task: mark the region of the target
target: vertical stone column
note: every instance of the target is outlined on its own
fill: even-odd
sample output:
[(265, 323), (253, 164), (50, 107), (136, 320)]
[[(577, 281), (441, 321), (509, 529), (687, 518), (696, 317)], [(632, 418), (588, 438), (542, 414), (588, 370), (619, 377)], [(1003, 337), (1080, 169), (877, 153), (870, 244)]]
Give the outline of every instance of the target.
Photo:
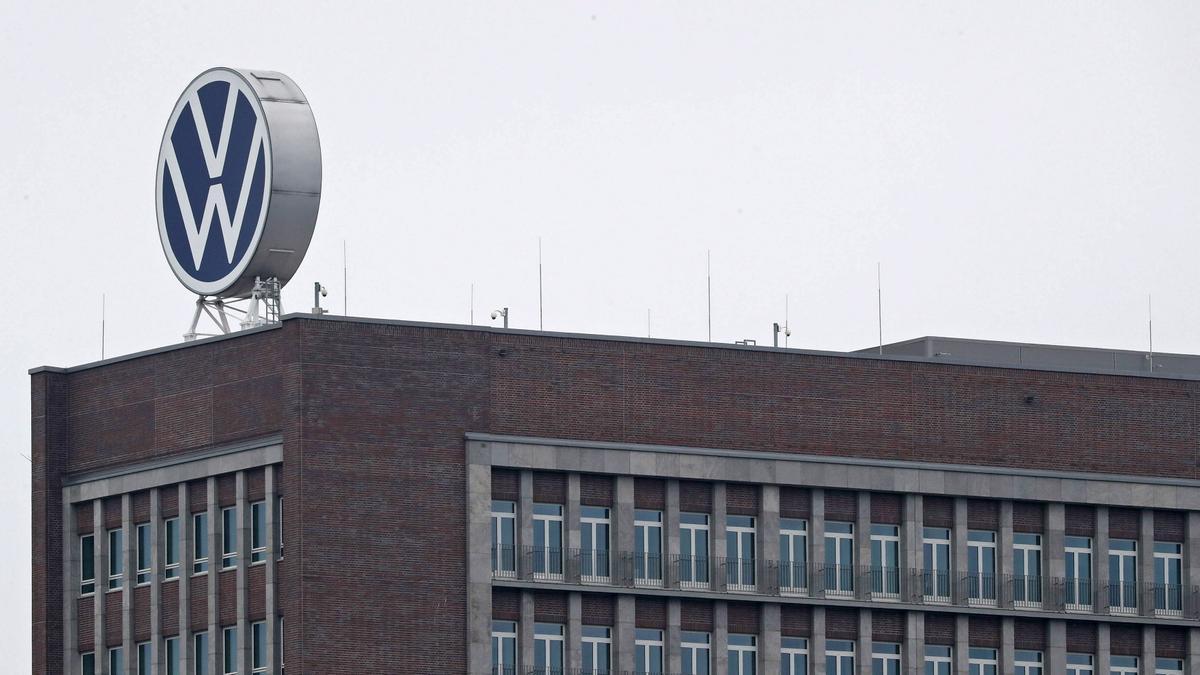
[(1142, 625), (1142, 655), (1140, 661), (1140, 670), (1142, 675), (1155, 675), (1156, 669), (1156, 638), (1155, 627), (1152, 625)]
[(1188, 628), (1187, 639), (1187, 662), (1190, 668), (1195, 669), (1200, 662), (1200, 628)]
[(1101, 622), (1096, 624), (1097, 636), (1097, 643), (1095, 659), (1095, 673), (1100, 674), (1108, 673), (1111, 665), (1111, 643), (1110, 624)]
[[(632, 555), (635, 550), (634, 497), (634, 479), (630, 476), (617, 476), (615, 488), (615, 503), (613, 528), (615, 540), (610, 547), (614, 566), (612, 571), (614, 584), (632, 580), (634, 569), (632, 562)], [(632, 650), (632, 643), (628, 649)]]
[(563, 559), (565, 564), (564, 578), (567, 583), (580, 583), (580, 573), (579, 556), (582, 543), (581, 532), (580, 475), (576, 473), (569, 473), (567, 479), (567, 496), (564, 517), (564, 525), (566, 529), (563, 540), (567, 550), (563, 552)]
[[(778, 485), (762, 485), (761, 491), (757, 533), (757, 549), (758, 560), (756, 577), (759, 593), (774, 593), (779, 581), (778, 565), (780, 558), (780, 494)], [(778, 645), (774, 652), (779, 652)]]
[[(856, 650), (857, 654), (856, 665), (859, 675), (872, 675), (873, 631), (872, 610), (863, 608), (859, 610), (859, 617), (858, 636)], [(860, 512), (859, 519), (862, 520), (860, 500)]]
[[(966, 674), (969, 670), (969, 655), (970, 643), (969, 616), (965, 614), (958, 614), (954, 616), (956, 621), (955, 630), (955, 640), (953, 654), (955, 673)], [(958, 510), (956, 507), (956, 516)]]
[(1094, 593), (1094, 610), (1098, 613), (1109, 614), (1109, 593), (1108, 586), (1109, 582), (1108, 567), (1109, 550), (1110, 546), (1108, 508), (1104, 506), (1096, 506), (1095, 511), (1096, 527), (1093, 548), (1092, 562), (1094, 583), (1096, 587)]
[(666, 484), (664, 523), (664, 550), (665, 554), (664, 565), (664, 584), (666, 588), (678, 588), (679, 584), (678, 563), (678, 557), (680, 553), (680, 512), (679, 481), (675, 479), (667, 479)]
[(1155, 579), (1154, 562), (1154, 511), (1150, 509), (1141, 509), (1140, 514), (1140, 524), (1138, 546), (1138, 578), (1139, 584), (1137, 601), (1138, 605), (1138, 613), (1143, 616), (1153, 616), (1155, 611), (1154, 602), (1154, 593), (1140, 592), (1143, 588), (1150, 588)]
[(150, 507), (149, 540), (151, 548), (150, 555), (150, 612), (152, 672), (165, 672), (164, 667), (165, 662), (162, 645), (161, 588), (161, 554), (163, 543), (163, 536), (161, 524), (160, 492), (159, 488), (152, 488), (149, 492)]
[(1062, 620), (1049, 620), (1047, 624), (1047, 673), (1066, 673), (1066, 623)]
[[(906, 494), (904, 497), (901, 536), (902, 557), (900, 563), (904, 568), (901, 573), (902, 599), (911, 602), (917, 601), (923, 595), (923, 588), (918, 574), (923, 568), (923, 497), (919, 494)], [(921, 620), (922, 636), (923, 634), (923, 616)]]
[(1001, 648), (999, 651), (999, 660), (1000, 672), (1005, 673), (1014, 673), (1015, 631), (1014, 618), (1010, 616), (1006, 616), (1001, 618)]
[[(781, 668), (781, 608), (779, 604), (773, 603), (766, 603), (761, 606), (760, 612), (759, 663), (760, 667), (757, 671), (766, 674), (780, 673)], [(677, 670), (672, 672), (681, 672)]]
[(713, 624), (714, 628), (712, 636), (712, 672), (723, 674), (728, 672), (728, 604), (724, 601), (714, 601), (713, 606)]
[(93, 500), (93, 523), (95, 562), (95, 591), (93, 599), (93, 641), (96, 660), (96, 670), (99, 675), (122, 675), (109, 672), (106, 650), (107, 638), (105, 620), (108, 602), (108, 534), (105, 524), (104, 512), (105, 508), (104, 499)]
[(570, 592), (568, 596), (568, 620), (567, 624), (564, 649), (565, 653), (565, 666), (568, 673), (573, 673), (582, 669), (582, 595), (578, 592)]
[(63, 616), (63, 672), (69, 675), (80, 675), (81, 666), (78, 656), (78, 599), (80, 592), (78, 584), (81, 578), (81, 546), (79, 541), (75, 507), (64, 494), (62, 500), (62, 514), (63, 532), (62, 563), (63, 577), (62, 582)]
[[(713, 489), (711, 535), (713, 554), (713, 561), (710, 576), (712, 588), (717, 591), (725, 591), (727, 579), (726, 558), (728, 554), (726, 538), (727, 514), (727, 497), (726, 484), (722, 482), (713, 483)], [(726, 671), (722, 669), (717, 671), (722, 673)]]
[(666, 673), (682, 673), (681, 636), (681, 601), (677, 598), (667, 599), (667, 625), (665, 633), (665, 648), (664, 648), (666, 663), (664, 664)]
[[(855, 525), (855, 569), (850, 572), (854, 575), (855, 597), (863, 599), (870, 599), (872, 591), (872, 581), (869, 574), (859, 574), (859, 570), (868, 570), (873, 563), (871, 552), (871, 492), (861, 491), (857, 493), (857, 515)], [(861, 668), (863, 659), (858, 661)], [(865, 661), (869, 664), (869, 658)]]
[(190, 581), (192, 574), (194, 558), (193, 539), (193, 521), (190, 509), (190, 494), (187, 482), (177, 484), (178, 522), (180, 537), (180, 564), (177, 579), (180, 662), (181, 673), (188, 675), (194, 674), (194, 662), (192, 634), (190, 619)]
[(210, 675), (215, 675), (222, 669), (223, 635), (219, 622), (219, 575), (222, 564), (221, 529), (221, 512), (218, 500), (217, 482), (215, 477), (210, 476), (207, 480), (207, 503), (209, 548), (208, 555), (207, 594), (209, 670)]
[(635, 637), (636, 609), (634, 596), (622, 594), (617, 596), (615, 636), (614, 634), (615, 664), (616, 670), (620, 672), (633, 672), (635, 665)]
[[(825, 559), (825, 517), (824, 490), (820, 488), (812, 488), (810, 492), (810, 499), (811, 511), (809, 525), (809, 540), (810, 558), (808, 568), (810, 593), (815, 597), (823, 598), (825, 594), (825, 575), (824, 571)], [(822, 653), (820, 668), (824, 669), (824, 657)]]
[(520, 620), (518, 626), (518, 663), (521, 669), (532, 668), (534, 661), (535, 603), (533, 593), (522, 589), (520, 596)]
[(126, 675), (137, 675), (137, 662), (133, 628), (133, 590), (136, 578), (136, 531), (132, 518), (132, 494), (126, 493), (121, 496), (122, 518), (122, 554), (123, 560), (122, 591), (122, 645)]
[(951, 589), (952, 599), (955, 604), (967, 604), (967, 590), (962, 580), (966, 575), (968, 568), (967, 560), (968, 552), (968, 504), (966, 498), (960, 497), (954, 499), (954, 525), (952, 531)]
[[(274, 464), (264, 467), (264, 489), (266, 530), (265, 534), (267, 547), (264, 574), (267, 656), (267, 671), (269, 675), (279, 675), (279, 657), (283, 636), (278, 634), (278, 584), (277, 580), (279, 552), (277, 548), (279, 537), (280, 515), (277, 511), (278, 490), (277, 485), (278, 476)], [(475, 644), (475, 640), (481, 639), (472, 609), (479, 603), (475, 596), (478, 587), (470, 585), (476, 581), (477, 550), (471, 547), (475, 540), (469, 540), (468, 557), (468, 587), (471, 594), (468, 610), (469, 651)], [(472, 509), (471, 501), (476, 489), (469, 484), (475, 473), (468, 467), (468, 527), (473, 527), (477, 516)], [(490, 494), (490, 470), (487, 474), (488, 490)], [(487, 594), (490, 615), (490, 583)], [(475, 532), (469, 529), (468, 537)], [(469, 652), (468, 660), (473, 656)]]
[(809, 647), (810, 653), (811, 670), (814, 675), (827, 675), (826, 664), (826, 611), (824, 606), (812, 606), (812, 627)]
[(247, 480), (245, 471), (238, 471), (235, 476), (235, 498), (237, 525), (237, 566), (235, 571), (236, 577), (236, 617), (237, 633), (239, 637), (237, 660), (239, 672), (245, 672), (249, 669), (252, 648), (249, 629), (248, 612), (249, 604), (248, 591), (248, 569), (250, 561), (251, 539), (250, 511), (247, 493)]
[[(1052, 597), (1052, 587), (1051, 580), (1064, 579), (1066, 575), (1065, 564), (1065, 506), (1061, 503), (1048, 503), (1045, 508), (1045, 533), (1043, 539), (1043, 578), (1041, 582), (1043, 607), (1053, 611), (1061, 611), (1063, 606), (1063, 597)], [(1059, 672), (1065, 672), (1065, 666)]]
[(517, 536), (516, 549), (517, 573), (520, 578), (527, 578), (532, 572), (530, 547), (534, 546), (533, 535), (533, 510), (534, 506), (533, 489), (533, 473), (529, 470), (521, 470), (519, 478), (519, 498), (517, 518)]
[(906, 675), (922, 675), (924, 668), (924, 643), (925, 613), (917, 611), (907, 611), (906, 616), (906, 624), (905, 637), (902, 649), (902, 672)]
[(995, 586), (997, 597), (997, 603), (999, 607), (1009, 608), (1013, 607), (1013, 594), (1012, 590), (1014, 569), (1013, 504), (1012, 500), (1001, 500), (999, 512), (1000, 518), (997, 540), (997, 577), (995, 581)]
[[(1192, 588), (1200, 585), (1200, 512), (1194, 511), (1187, 511), (1186, 516), (1184, 554), (1184, 573), (1183, 580), (1185, 603), (1185, 610), (1189, 618), (1196, 618), (1196, 608), (1188, 608), (1188, 600)], [(1193, 667), (1200, 669), (1200, 660), (1192, 660)], [(1193, 602), (1198, 598), (1192, 598)]]

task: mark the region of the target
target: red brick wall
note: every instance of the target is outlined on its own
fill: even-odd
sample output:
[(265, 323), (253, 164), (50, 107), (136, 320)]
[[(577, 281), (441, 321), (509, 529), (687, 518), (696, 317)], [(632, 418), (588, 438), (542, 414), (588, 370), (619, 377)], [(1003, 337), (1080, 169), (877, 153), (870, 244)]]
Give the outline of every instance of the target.
[(1186, 657), (1186, 634), (1183, 628), (1172, 626), (1157, 626), (1155, 630), (1155, 644), (1156, 656), (1164, 658), (1182, 659)]
[(757, 603), (735, 602), (729, 602), (727, 607), (728, 627), (730, 633), (752, 634), (757, 635), (760, 631), (760, 607)]
[(1068, 652), (1095, 654), (1098, 640), (1097, 634), (1096, 623), (1071, 621), (1066, 623), (1066, 644)]
[(1047, 631), (1046, 624), (1041, 620), (1017, 619), (1014, 623), (1014, 644), (1016, 649), (1042, 650), (1046, 649)]
[(929, 527), (950, 528), (954, 527), (954, 502), (952, 498), (936, 496), (925, 496), (922, 501), (923, 519), (924, 525)]
[(740, 483), (728, 483), (726, 489), (727, 513), (734, 515), (744, 515), (757, 516), (759, 509), (759, 487), (756, 485)]
[(533, 593), (534, 601), (534, 607), (535, 621), (558, 623), (566, 623), (568, 619), (568, 602), (566, 593), (547, 591), (537, 591)]
[(825, 510), (825, 516), (827, 520), (854, 522), (857, 516), (858, 498), (856, 492), (841, 490), (825, 490), (824, 494)]
[(1110, 628), (1110, 653), (1118, 655), (1124, 655), (1141, 656), (1142, 644), (1142, 627), (1138, 625), (1120, 624), (1113, 624)]
[(1024, 501), (1015, 501), (1013, 505), (1013, 527), (1015, 532), (1034, 533), (1042, 533), (1045, 528), (1045, 519), (1044, 508), (1041, 503)]
[(641, 596), (636, 598), (635, 617), (637, 627), (661, 629), (665, 628), (667, 615), (665, 598)]
[(811, 635), (812, 627), (812, 608), (808, 606), (786, 604), (781, 606), (781, 634), (785, 636), (800, 637), (806, 637)]
[(781, 486), (780, 491), (780, 516), (786, 518), (811, 518), (811, 493), (809, 489), (785, 486)]
[(906, 625), (905, 612), (886, 610), (874, 610), (872, 614), (872, 625), (873, 639), (888, 642), (901, 642), (904, 638)]
[(701, 600), (682, 599), (680, 605), (681, 623), (681, 630), (709, 631), (713, 630), (713, 610), (711, 601)]
[(606, 626), (613, 627), (615, 620), (614, 595), (584, 593), (582, 597), (581, 609), (582, 623), (586, 625)]
[(894, 493), (884, 493), (876, 492), (871, 494), (871, 523), (886, 524), (898, 524), (902, 523), (903, 507), (903, 500), (901, 495)]
[(680, 481), (679, 485), (680, 501), (680, 510), (684, 512), (690, 512), (712, 514), (712, 483), (696, 481)]
[(592, 506), (606, 506), (611, 507), (613, 503), (614, 481), (612, 476), (605, 475), (583, 474), (580, 478), (580, 496), (581, 504)]
[(1154, 537), (1156, 541), (1171, 542), (1183, 542), (1185, 531), (1185, 517), (1182, 511), (1154, 511)]
[(634, 499), (636, 508), (662, 510), (666, 508), (666, 500), (665, 496), (666, 482), (660, 479), (646, 478), (639, 477), (634, 480)]
[(1065, 508), (1065, 534), (1072, 536), (1083, 536), (1090, 537), (1095, 536), (1096, 521), (1094, 507), (1069, 504)]
[(856, 639), (858, 634), (858, 613), (856, 609), (837, 607), (829, 607), (826, 611), (826, 634), (829, 639)]
[(956, 620), (954, 615), (943, 613), (927, 613), (925, 617), (925, 641), (930, 644), (947, 645), (953, 645), (955, 641)]
[(518, 501), (520, 490), (520, 472), (515, 470), (502, 468), (492, 468), (492, 498), (495, 500)]
[(1001, 629), (999, 617), (989, 616), (972, 615), (969, 619), (969, 637), (971, 646), (999, 648), (1001, 639)]

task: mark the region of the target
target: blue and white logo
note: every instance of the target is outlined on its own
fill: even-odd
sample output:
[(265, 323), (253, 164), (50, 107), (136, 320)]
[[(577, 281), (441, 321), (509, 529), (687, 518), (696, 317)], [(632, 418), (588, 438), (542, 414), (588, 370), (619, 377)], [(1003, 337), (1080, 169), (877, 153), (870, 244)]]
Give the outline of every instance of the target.
[(261, 100), (240, 73), (224, 68), (207, 71), (190, 84), (175, 106), (163, 138), (158, 161), (156, 195), (160, 235), (166, 256), (175, 274), (188, 289), (203, 296), (220, 295), (238, 281), (254, 255), (263, 232), (272, 192), (271, 140)]

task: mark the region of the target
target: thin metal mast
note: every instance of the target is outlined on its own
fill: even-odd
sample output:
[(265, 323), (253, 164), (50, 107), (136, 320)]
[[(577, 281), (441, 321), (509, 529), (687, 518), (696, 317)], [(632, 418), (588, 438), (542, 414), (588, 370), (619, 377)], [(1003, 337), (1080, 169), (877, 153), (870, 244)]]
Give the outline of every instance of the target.
[(102, 293), (102, 302), (101, 343), (101, 359), (103, 360), (105, 357), (106, 324), (106, 295)]
[(789, 301), (789, 295), (785, 293), (785, 321), (784, 325), (785, 333), (785, 349), (788, 345), (788, 339), (790, 335)]
[(879, 346), (878, 350), (881, 355), (883, 354), (882, 310), (881, 274), (881, 263), (877, 262), (877, 312), (878, 330)]
[(343, 241), (343, 283), (344, 305), (344, 315), (348, 315), (348, 276), (347, 267), (346, 244), (345, 238)]
[(469, 319), (469, 323), (474, 326), (474, 285), (473, 281), (470, 285), (470, 296)]
[(1150, 372), (1154, 373), (1154, 357), (1153, 334), (1152, 295), (1148, 295), (1148, 321), (1149, 353), (1148, 357)]
[(708, 250), (707, 255), (707, 329), (708, 341), (712, 342), (711, 325), (711, 250)]
[(539, 235), (538, 242), (538, 279), (539, 301), (539, 330), (544, 330), (543, 321), (543, 294), (542, 271), (542, 239)]

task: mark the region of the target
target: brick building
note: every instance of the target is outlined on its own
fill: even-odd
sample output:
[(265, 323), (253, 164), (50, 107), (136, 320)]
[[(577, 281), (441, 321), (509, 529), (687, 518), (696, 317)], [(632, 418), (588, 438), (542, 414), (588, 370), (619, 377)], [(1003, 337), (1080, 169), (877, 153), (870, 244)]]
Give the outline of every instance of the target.
[(66, 369), (32, 370), (34, 672), (114, 675), (208, 673), (529, 673), (981, 673), (1181, 673), (1200, 666), (1200, 377), (1193, 357), (1139, 354), (930, 339), (890, 346), (887, 354), (835, 353), (293, 315), (270, 327)]

